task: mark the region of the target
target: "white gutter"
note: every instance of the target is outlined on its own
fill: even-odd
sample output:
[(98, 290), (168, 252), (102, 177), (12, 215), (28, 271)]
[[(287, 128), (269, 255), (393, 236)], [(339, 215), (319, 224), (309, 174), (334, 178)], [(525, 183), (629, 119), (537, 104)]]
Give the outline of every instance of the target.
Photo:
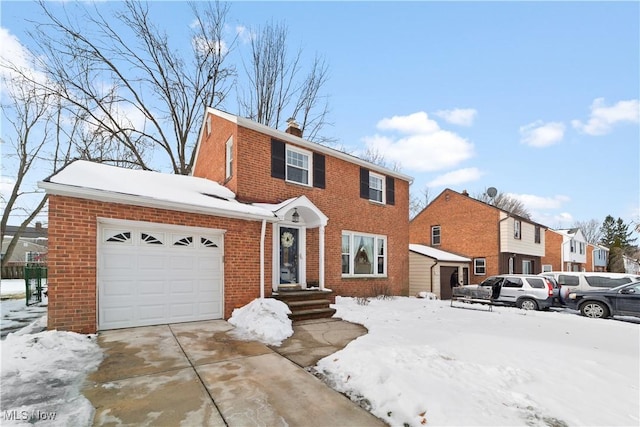
[(264, 250), (266, 230), (266, 220), (263, 218), (261, 227), (260, 248), (260, 298), (263, 299), (265, 298), (265, 250)]
[(47, 194), (71, 197), (97, 201), (127, 204), (137, 206), (171, 210), (175, 211), (220, 216), (230, 218), (256, 221), (261, 220), (278, 221), (278, 218), (272, 213), (265, 210), (265, 214), (238, 211), (204, 206), (194, 205), (157, 199), (148, 196), (134, 195), (120, 193), (102, 190), (90, 189), (55, 183), (44, 181), (39, 181), (38, 187), (44, 189)]

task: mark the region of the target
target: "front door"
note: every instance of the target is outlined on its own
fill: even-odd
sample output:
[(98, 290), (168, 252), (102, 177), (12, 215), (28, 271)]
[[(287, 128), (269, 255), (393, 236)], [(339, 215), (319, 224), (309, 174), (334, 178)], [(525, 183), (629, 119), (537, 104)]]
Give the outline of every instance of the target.
[(295, 284), (299, 283), (299, 229), (287, 227), (280, 227), (280, 259), (279, 268), (280, 284)]

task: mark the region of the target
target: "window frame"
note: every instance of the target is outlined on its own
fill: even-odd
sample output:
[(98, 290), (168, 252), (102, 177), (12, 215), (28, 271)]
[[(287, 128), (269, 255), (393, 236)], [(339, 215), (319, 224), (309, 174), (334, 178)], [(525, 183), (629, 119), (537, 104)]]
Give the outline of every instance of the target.
[(534, 234), (534, 243), (539, 244), (541, 243), (541, 227), (536, 225), (535, 227)]
[[(346, 256), (348, 257), (348, 273), (341, 272), (342, 278), (384, 278), (388, 277), (388, 236), (354, 231), (347, 230), (343, 230), (341, 234), (341, 259)], [(371, 269), (372, 273), (356, 273), (356, 253), (359, 249), (356, 240), (358, 238), (373, 238), (373, 248), (371, 264)], [(342, 238), (348, 237), (348, 253), (343, 252)], [(382, 273), (379, 273), (379, 267), (382, 263)], [(382, 245), (383, 253), (380, 255), (380, 245)]]
[[(440, 246), (441, 244), (441, 226), (437, 225), (433, 226), (431, 226), (431, 245), (434, 246)], [(437, 229), (437, 243), (435, 238), (436, 236), (435, 232)]]
[[(285, 146), (285, 181), (287, 182), (305, 186), (307, 187), (311, 187), (313, 182), (313, 152), (303, 149), (287, 144)], [(289, 167), (295, 168), (301, 170), (307, 170), (307, 182), (302, 182), (289, 178)], [(293, 165), (289, 163), (289, 152), (291, 152), (299, 155), (306, 156), (307, 160), (307, 167), (306, 169), (297, 165)]]
[[(474, 258), (473, 261), (474, 275), (479, 276), (485, 276), (486, 274), (486, 258)], [(480, 269), (484, 270), (481, 272), (479, 272), (479, 268)], [(481, 261), (482, 265), (480, 267), (480, 263)]]
[[(386, 204), (386, 176), (376, 173), (372, 171), (369, 171), (369, 200), (373, 202), (382, 204)], [(371, 194), (372, 190), (380, 192), (380, 200), (375, 199), (371, 198)], [(373, 188), (371, 185), (371, 179), (379, 180), (380, 188)]]
[(516, 219), (514, 219), (514, 238), (520, 240), (521, 238), (521, 221)]
[(233, 175), (233, 135), (227, 141), (225, 145), (225, 178), (230, 179)]
[[(522, 260), (522, 274), (534, 274), (533, 271), (533, 264), (532, 260), (527, 260)], [(525, 266), (528, 266), (526, 269)]]

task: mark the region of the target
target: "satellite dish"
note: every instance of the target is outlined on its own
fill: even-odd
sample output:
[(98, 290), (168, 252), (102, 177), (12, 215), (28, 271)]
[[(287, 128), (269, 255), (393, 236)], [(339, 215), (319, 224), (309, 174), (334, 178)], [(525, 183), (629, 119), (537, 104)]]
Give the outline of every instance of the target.
[(492, 198), (494, 198), (497, 194), (497, 189), (494, 187), (489, 187), (487, 190), (487, 195)]

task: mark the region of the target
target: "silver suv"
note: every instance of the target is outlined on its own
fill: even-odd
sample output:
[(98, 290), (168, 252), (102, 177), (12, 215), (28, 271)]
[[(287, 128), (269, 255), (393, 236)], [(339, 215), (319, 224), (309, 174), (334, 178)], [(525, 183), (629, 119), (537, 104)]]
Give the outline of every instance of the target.
[(478, 287), (491, 292), (491, 301), (508, 305), (514, 305), (519, 308), (531, 310), (538, 310), (547, 309), (553, 305), (554, 291), (552, 282), (543, 276), (531, 275), (509, 274), (490, 276), (478, 285)]

